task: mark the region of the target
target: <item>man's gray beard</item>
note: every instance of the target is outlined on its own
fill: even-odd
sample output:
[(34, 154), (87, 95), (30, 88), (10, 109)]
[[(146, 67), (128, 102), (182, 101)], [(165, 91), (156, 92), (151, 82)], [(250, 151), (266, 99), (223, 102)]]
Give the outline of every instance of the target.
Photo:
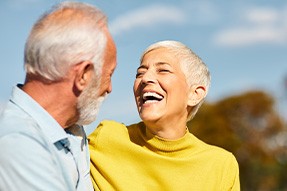
[(103, 96), (97, 97), (99, 88), (94, 86), (90, 86), (90, 87), (83, 91), (79, 98), (78, 104), (79, 118), (76, 124), (81, 125), (87, 125), (91, 123), (96, 120), (97, 115), (99, 111), (99, 109), (102, 103), (107, 96), (108, 95), (107, 93)]

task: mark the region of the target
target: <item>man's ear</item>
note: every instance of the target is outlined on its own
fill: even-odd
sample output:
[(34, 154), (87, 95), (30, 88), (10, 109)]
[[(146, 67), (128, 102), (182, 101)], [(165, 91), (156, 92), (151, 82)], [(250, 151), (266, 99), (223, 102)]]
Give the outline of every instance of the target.
[(201, 100), (205, 98), (207, 91), (206, 93), (206, 88), (203, 86), (195, 85), (191, 87), (189, 91), (188, 101), (187, 105), (192, 107), (198, 104)]
[(94, 66), (92, 62), (88, 61), (84, 61), (78, 64), (77, 65), (75, 69), (76, 71), (74, 84), (78, 91), (82, 92), (87, 85), (88, 87), (88, 85), (93, 78), (93, 75), (95, 75), (94, 70)]

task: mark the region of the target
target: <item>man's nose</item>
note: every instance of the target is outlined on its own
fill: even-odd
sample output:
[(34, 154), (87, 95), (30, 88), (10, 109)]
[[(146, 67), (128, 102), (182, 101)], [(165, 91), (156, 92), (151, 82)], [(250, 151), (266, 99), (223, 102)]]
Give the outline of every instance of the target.
[(108, 94), (112, 92), (112, 82), (110, 82), (108, 88), (107, 87), (107, 92)]

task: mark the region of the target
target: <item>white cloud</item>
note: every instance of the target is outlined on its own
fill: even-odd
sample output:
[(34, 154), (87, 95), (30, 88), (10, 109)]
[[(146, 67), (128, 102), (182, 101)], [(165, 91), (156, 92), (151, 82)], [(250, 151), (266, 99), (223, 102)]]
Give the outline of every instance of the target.
[(260, 43), (282, 44), (287, 42), (287, 31), (280, 28), (276, 28), (269, 26), (265, 27), (259, 26), (257, 27), (251, 28), (243, 27), (239, 28), (235, 28), (223, 31), (219, 34), (216, 37), (216, 43), (220, 45), (227, 46), (245, 46), (252, 45)]
[(247, 11), (247, 13), (245, 15), (246, 20), (254, 23), (261, 24), (266, 24), (275, 22), (279, 19), (280, 15), (279, 12), (274, 9), (270, 8), (265, 8), (255, 9), (257, 8)]
[(248, 11), (243, 12), (244, 16), (243, 17), (243, 22), (239, 24), (235, 27), (231, 27), (223, 30), (217, 33), (214, 37), (214, 41), (217, 45), (233, 47), (241, 47), (246, 46), (266, 43), (271, 44), (282, 44), (287, 43), (287, 24), (285, 20), (286, 18), (285, 9), (279, 10), (269, 8), (255, 8), (251, 9), (247, 9)]
[(145, 27), (149, 27), (165, 23), (172, 24), (176, 24), (183, 23), (185, 20), (185, 16), (183, 11), (177, 8), (172, 6), (162, 5), (151, 5), (153, 6), (145, 7), (140, 9), (134, 10), (123, 15), (122, 15), (111, 22), (110, 26), (110, 30), (113, 35), (118, 35), (122, 33), (130, 30), (134, 28)]

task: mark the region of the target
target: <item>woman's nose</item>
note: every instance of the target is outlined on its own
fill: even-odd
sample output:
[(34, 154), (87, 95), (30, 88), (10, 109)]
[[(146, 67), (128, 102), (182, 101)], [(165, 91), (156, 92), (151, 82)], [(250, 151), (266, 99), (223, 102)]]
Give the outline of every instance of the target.
[(146, 84), (149, 83), (154, 83), (156, 80), (156, 76), (154, 72), (150, 70), (147, 70), (143, 75), (142, 79), (142, 83)]

